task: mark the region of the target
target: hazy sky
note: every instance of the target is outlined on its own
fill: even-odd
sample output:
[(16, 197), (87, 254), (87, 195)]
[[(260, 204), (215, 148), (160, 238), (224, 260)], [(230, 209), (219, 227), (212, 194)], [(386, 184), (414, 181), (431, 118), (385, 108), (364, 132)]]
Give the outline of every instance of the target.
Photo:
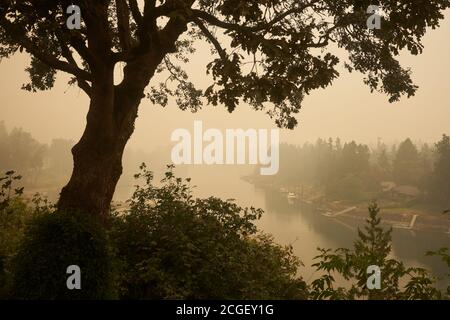
[[(430, 30), (424, 39), (425, 51), (421, 56), (405, 56), (401, 58), (402, 64), (412, 68), (414, 82), (421, 87), (415, 97), (390, 105), (387, 96), (370, 93), (369, 89), (362, 83), (362, 76), (357, 73), (348, 74), (344, 69), (332, 87), (314, 92), (304, 101), (303, 109), (298, 116), (299, 125), (294, 131), (282, 130), (282, 141), (293, 143), (302, 143), (306, 141), (314, 141), (318, 138), (340, 137), (344, 140), (355, 140), (367, 143), (376, 143), (378, 136), (387, 142), (398, 141), (410, 137), (416, 140), (435, 142), (443, 133), (450, 134), (450, 58), (450, 12), (447, 12), (446, 18), (438, 30)], [(88, 104), (88, 100), (78, 88), (67, 86), (67, 77), (61, 74), (54, 90), (32, 94), (19, 89), (27, 79), (27, 75), (24, 71), (29, 58), (24, 54), (19, 54), (8, 60), (3, 60), (0, 64), (0, 120), (5, 121), (7, 128), (22, 127), (40, 141), (48, 142), (53, 138), (65, 138), (78, 140), (83, 131)], [(257, 112), (242, 104), (234, 113), (230, 114), (222, 107), (205, 106), (203, 110), (195, 114), (178, 110), (173, 102), (164, 109), (158, 106), (153, 106), (149, 100), (144, 99), (141, 105), (135, 133), (130, 142), (132, 147), (150, 151), (155, 146), (173, 144), (170, 140), (170, 133), (177, 128), (187, 128), (191, 130), (195, 119), (203, 120), (204, 127), (227, 128), (261, 128), (274, 127), (273, 123), (264, 112)], [(193, 57), (188, 69), (192, 78), (205, 87), (206, 62), (211, 60), (208, 47), (201, 43), (199, 50)]]

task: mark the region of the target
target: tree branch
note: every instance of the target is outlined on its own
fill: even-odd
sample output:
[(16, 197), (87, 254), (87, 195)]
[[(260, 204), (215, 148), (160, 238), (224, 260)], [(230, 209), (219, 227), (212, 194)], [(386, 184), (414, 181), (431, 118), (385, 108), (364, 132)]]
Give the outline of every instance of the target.
[(140, 12), (138, 4), (136, 0), (128, 0), (129, 4), (129, 7), (133, 18), (137, 25), (141, 25), (142, 24), (142, 20), (143, 18)]
[(45, 49), (41, 48), (32, 40), (28, 38), (26, 31), (21, 28), (8, 20), (3, 13), (0, 16), (0, 22), (4, 29), (9, 33), (13, 34), (18, 32), (23, 35), (21, 37), (17, 37), (15, 42), (20, 46), (24, 48), (27, 52), (31, 54), (37, 59), (46, 64), (50, 67), (54, 69), (68, 73), (73, 75), (81, 80), (87, 81), (91, 81), (92, 77), (90, 73), (82, 69), (77, 66), (65, 61), (59, 60), (57, 56), (47, 53)]
[(23, 46), (27, 51), (38, 59), (52, 68), (72, 74), (76, 77), (87, 81), (91, 81), (91, 75), (90, 73), (75, 66), (67, 62), (62, 61), (57, 58), (56, 57), (46, 53), (41, 49), (36, 46), (30, 41), (27, 39), (23, 39), (19, 44)]
[(201, 10), (195, 9), (192, 10), (193, 17), (200, 18), (209, 23), (218, 27), (225, 29), (237, 31), (256, 32), (260, 31), (267, 30), (272, 26), (286, 18), (288, 16), (295, 13), (300, 13), (309, 7), (313, 6), (314, 4), (319, 2), (319, 0), (315, 0), (311, 2), (295, 8), (290, 9), (280, 14), (273, 19), (271, 21), (253, 26), (249, 26), (241, 25), (220, 20), (213, 15)]
[[(62, 54), (69, 63), (73, 66), (77, 68), (78, 68), (78, 66), (69, 48), (62, 37), (60, 33), (57, 32), (56, 35), (60, 44), (62, 50)], [(79, 77), (76, 77), (78, 85), (90, 98), (91, 96), (91, 86), (83, 79)]]
[(313, 43), (308, 45), (308, 47), (313, 48), (321, 48), (326, 46), (329, 44), (330, 38), (331, 33), (341, 26), (339, 24), (335, 24), (335, 25), (327, 30), (324, 35), (322, 35), (317, 43)]
[(183, 19), (178, 17), (173, 17), (169, 21), (163, 29), (159, 31), (159, 39), (165, 40), (160, 44), (163, 50), (167, 53), (171, 53), (177, 50), (176, 46), (176, 42), (178, 38), (181, 34), (187, 30), (187, 21)]
[(96, 59), (94, 55), (92, 53), (87, 47), (84, 40), (77, 35), (76, 35), (72, 32), (71, 32), (69, 40), (70, 45), (74, 48), (81, 57), (91, 66), (96, 63)]
[(89, 97), (91, 98), (92, 90), (91, 86), (85, 81), (77, 78), (78, 87), (84, 91), (88, 96)]
[(130, 10), (126, 1), (127, 0), (116, 0), (116, 10), (118, 27), (118, 31), (120, 43), (123, 51), (128, 52), (131, 47), (131, 34), (129, 17), (130, 13)]
[(203, 33), (209, 40), (212, 43), (222, 59), (225, 61), (227, 60), (227, 54), (225, 50), (222, 47), (219, 42), (211, 33), (207, 28), (201, 21), (200, 19), (196, 18), (194, 18), (194, 22), (200, 29)]
[(83, 19), (86, 25), (86, 29), (89, 49), (95, 57), (96, 64), (90, 66), (93, 73), (106, 67), (109, 67), (111, 62), (109, 59), (112, 55), (113, 38), (112, 33), (109, 27), (108, 16), (108, 3), (111, 1), (97, 0), (88, 6), (86, 6), (83, 12)]

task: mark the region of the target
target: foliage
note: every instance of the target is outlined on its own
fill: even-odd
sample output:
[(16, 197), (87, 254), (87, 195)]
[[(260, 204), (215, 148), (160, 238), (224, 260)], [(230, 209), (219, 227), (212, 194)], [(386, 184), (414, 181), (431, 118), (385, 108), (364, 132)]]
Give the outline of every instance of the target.
[[(442, 260), (449, 268), (450, 270), (450, 257), (449, 248), (442, 248), (437, 251), (432, 252), (434, 251), (427, 252), (427, 255), (432, 256), (439, 256)], [(448, 286), (447, 289), (447, 295), (450, 300), (450, 286)], [(449, 271), (448, 277), (450, 277), (450, 273)]]
[[(27, 225), (23, 239), (13, 260), (13, 274), (12, 297), (22, 299), (106, 299), (115, 297), (114, 284), (114, 259), (105, 230), (90, 216), (76, 212), (64, 212), (56, 211), (43, 214), (32, 221)], [(82, 273), (82, 290), (67, 290), (66, 281), (68, 276), (66, 272), (69, 265), (78, 265)]]
[[(385, 230), (380, 226), (379, 207), (373, 202), (369, 207), (370, 216), (364, 231), (358, 230), (359, 239), (355, 241), (353, 250), (341, 248), (335, 250), (325, 249), (319, 249), (320, 254), (315, 258), (319, 261), (314, 264), (318, 271), (326, 273), (324, 275), (313, 281), (311, 294), (313, 299), (374, 299), (378, 300), (435, 299), (443, 299), (443, 294), (433, 286), (435, 279), (430, 276), (427, 271), (421, 268), (408, 268), (401, 262), (389, 257), (391, 250), (391, 230)], [(370, 266), (378, 266), (381, 271), (381, 289), (371, 289), (367, 287), (368, 274), (366, 269)], [(337, 273), (352, 284), (349, 288), (335, 287), (335, 279)]]
[[(173, 89), (164, 82), (151, 89), (150, 96), (153, 102), (165, 105), (169, 95), (174, 95), (181, 108), (197, 110), (203, 97), (213, 105), (224, 104), (231, 113), (242, 100), (259, 110), (265, 109), (268, 102), (272, 106), (267, 112), (279, 126), (291, 128), (298, 124), (294, 116), (299, 112), (303, 99), (314, 90), (329, 86), (338, 75), (337, 67), (340, 60), (332, 51), (335, 46), (345, 49), (349, 56), (345, 64), (348, 70), (361, 72), (367, 77), (363, 80), (370, 88), (388, 94), (390, 102), (397, 101), (402, 95), (413, 96), (417, 88), (412, 82), (409, 69), (402, 68), (397, 58), (402, 49), (416, 56), (423, 51), (422, 39), (427, 29), (438, 27), (444, 11), (450, 4), (449, 0), (436, 0), (400, 3), (396, 0), (369, 1), (344, 0), (340, 1), (318, 0), (303, 1), (289, 0), (256, 1), (236, 0), (146, 1), (142, 9), (136, 0), (67, 1), (63, 0), (18, 1), (0, 0), (0, 59), (24, 50), (32, 55), (31, 64), (27, 70), (32, 81), (23, 88), (31, 91), (51, 89), (55, 83), (55, 71), (63, 71), (72, 75), (71, 84), (77, 83), (87, 94), (91, 94), (97, 71), (113, 68), (116, 63), (125, 62), (129, 66), (124, 68), (124, 88), (137, 80), (146, 79), (133, 94), (140, 96), (155, 71), (168, 73), (168, 79), (176, 84)], [(193, 52), (195, 39), (210, 43), (215, 56), (206, 67), (214, 82), (205, 90), (197, 90), (180, 65), (186, 63)], [(83, 19), (80, 30), (69, 30), (65, 25), (67, 7), (72, 4), (80, 6)], [(366, 23), (368, 18), (367, 7), (378, 4), (383, 11), (382, 30), (368, 30)], [(87, 46), (88, 41), (98, 46)], [(163, 26), (161, 20), (169, 22)], [(157, 57), (157, 66), (154, 59), (149, 57)]]
[(189, 180), (185, 181), (173, 175), (172, 166), (166, 174), (161, 187), (152, 186), (153, 175), (142, 165), (142, 173), (136, 176), (145, 180), (145, 186), (138, 186), (130, 202), (130, 210), (116, 217), (112, 235), (123, 267), (121, 273), (120, 285), (122, 297), (136, 299), (162, 298), (179, 299), (289, 299), (306, 297), (306, 284), (296, 276), (299, 260), (293, 255), (291, 247), (283, 247), (274, 243), (271, 237), (258, 233), (253, 221), (260, 217), (262, 211), (251, 208), (243, 210), (233, 202), (221, 200), (213, 197), (206, 199), (193, 199)]
[(23, 188), (13, 188), (13, 182), (22, 179), (22, 176), (14, 174), (16, 172), (11, 170), (6, 172), (4, 176), (0, 177), (0, 210), (6, 210), (10, 203), (14, 198), (18, 198), (23, 192)]
[[(449, 248), (442, 248), (437, 251), (433, 251), (427, 252), (427, 255), (432, 256), (437, 256), (441, 258), (443, 263), (445, 263), (449, 268), (450, 270), (450, 255)], [(447, 295), (449, 298), (450, 300), (450, 284), (447, 288)], [(445, 213), (446, 213), (450, 212), (450, 210), (445, 211)], [(449, 271), (448, 277), (450, 277), (450, 273)]]
[(13, 268), (12, 261), (23, 239), (25, 230), (28, 223), (42, 214), (50, 212), (51, 207), (46, 199), (42, 198), (39, 194), (35, 194), (31, 200), (33, 207), (29, 206), (23, 197), (23, 193), (24, 187), (15, 187), (15, 183), (19, 182), (23, 177), (18, 175), (13, 171), (8, 171), (0, 179), (1, 186), (0, 193), (0, 298), (7, 297), (10, 293), (10, 288), (12, 284), (12, 276)]
[(25, 204), (20, 197), (23, 191), (23, 188), (13, 188), (13, 183), (21, 179), (21, 176), (16, 175), (14, 171), (7, 171), (4, 176), (0, 177), (0, 249), (0, 298), (5, 297), (7, 294), (8, 288), (10, 284), (10, 262), (12, 257), (16, 251), (22, 236), (25, 223), (29, 218), (30, 216)]

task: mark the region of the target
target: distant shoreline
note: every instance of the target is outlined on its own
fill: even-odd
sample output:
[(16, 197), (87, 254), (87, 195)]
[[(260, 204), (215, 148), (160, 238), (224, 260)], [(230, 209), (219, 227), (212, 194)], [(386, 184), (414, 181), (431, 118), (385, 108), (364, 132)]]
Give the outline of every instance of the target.
[[(310, 192), (302, 197), (297, 193), (293, 192), (288, 188), (268, 183), (262, 183), (252, 176), (245, 176), (241, 178), (258, 188), (269, 190), (272, 192), (277, 192), (285, 196), (289, 204), (296, 206), (309, 206), (318, 214), (320, 214), (330, 219), (341, 220), (346, 220), (347, 223), (355, 224), (354, 229), (360, 222), (364, 223), (368, 216), (367, 209), (368, 203), (357, 201), (343, 201), (329, 200), (324, 197)], [(442, 233), (447, 234), (450, 238), (450, 219), (446, 216), (442, 214), (430, 213), (422, 209), (415, 208), (387, 207), (380, 206), (381, 210), (380, 214), (383, 224), (391, 226), (394, 229), (398, 229), (414, 231), (421, 231)], [(290, 189), (298, 189), (298, 187)]]

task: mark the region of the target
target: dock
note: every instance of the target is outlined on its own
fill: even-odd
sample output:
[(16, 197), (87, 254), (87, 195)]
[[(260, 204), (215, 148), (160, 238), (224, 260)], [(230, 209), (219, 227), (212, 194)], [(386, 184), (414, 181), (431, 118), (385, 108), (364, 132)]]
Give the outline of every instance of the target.
[(334, 217), (347, 213), (351, 212), (357, 209), (356, 205), (343, 210), (336, 213), (328, 212), (324, 213), (323, 216), (330, 217)]
[(393, 228), (402, 229), (412, 230), (413, 229), (417, 219), (418, 215), (416, 213), (412, 218), (409, 224), (395, 224), (394, 223)]

